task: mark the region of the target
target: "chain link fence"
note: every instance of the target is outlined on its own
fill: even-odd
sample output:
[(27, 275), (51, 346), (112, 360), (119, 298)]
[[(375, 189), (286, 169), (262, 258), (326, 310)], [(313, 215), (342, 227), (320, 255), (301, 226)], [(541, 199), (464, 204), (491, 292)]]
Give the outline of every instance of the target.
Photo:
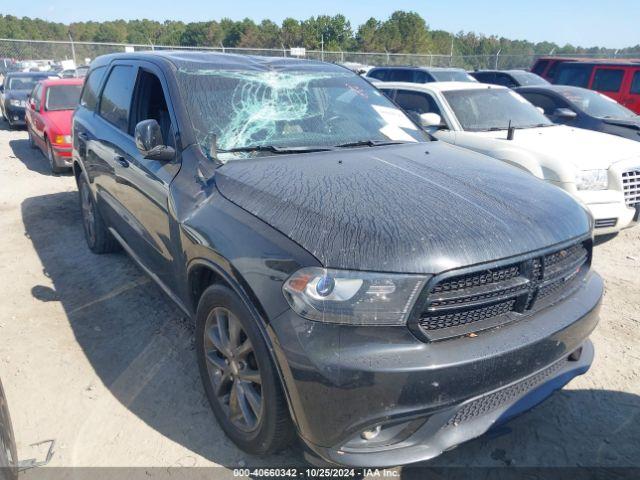
[[(251, 55), (291, 57), (291, 49), (279, 49), (206, 47), (198, 47), (140, 44), (102, 43), (63, 41), (48, 41), (5, 39), (0, 39), (0, 70), (7, 59), (17, 62), (19, 68), (27, 70), (33, 68), (46, 69), (48, 64), (58, 63), (64, 60), (72, 61), (77, 65), (87, 64), (100, 55), (119, 52), (153, 50), (189, 50), (212, 51)], [(516, 68), (525, 69), (530, 67), (539, 55), (490, 54), (484, 55), (404, 54), (397, 53), (330, 51), (321, 51), (307, 50), (302, 58), (339, 63), (355, 63), (363, 65), (400, 65), (446, 67), (457, 67), (469, 70), (480, 69), (505, 69)], [(640, 58), (639, 52), (620, 55), (610, 54), (610, 58)], [(600, 53), (591, 55), (570, 55), (571, 57), (602, 58), (608, 56)]]

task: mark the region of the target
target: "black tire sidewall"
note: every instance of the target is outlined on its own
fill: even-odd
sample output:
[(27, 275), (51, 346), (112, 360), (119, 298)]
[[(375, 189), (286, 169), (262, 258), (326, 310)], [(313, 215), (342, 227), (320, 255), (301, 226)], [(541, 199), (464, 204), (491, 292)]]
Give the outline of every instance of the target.
[[(227, 287), (219, 284), (214, 284), (206, 289), (202, 295), (199, 302), (196, 315), (196, 349), (199, 368), (205, 392), (214, 413), (220, 425), (225, 432), (239, 447), (248, 452), (256, 454), (271, 453), (274, 449), (273, 445), (278, 442), (276, 434), (278, 420), (275, 405), (279, 398), (280, 381), (264, 339), (254, 317), (249, 311), (237, 294)], [(204, 345), (204, 333), (207, 317), (214, 307), (224, 307), (231, 311), (238, 319), (242, 325), (253, 346), (262, 381), (262, 394), (264, 401), (263, 412), (257, 428), (251, 432), (242, 432), (228, 419), (217, 399), (210, 381), (205, 358)]]

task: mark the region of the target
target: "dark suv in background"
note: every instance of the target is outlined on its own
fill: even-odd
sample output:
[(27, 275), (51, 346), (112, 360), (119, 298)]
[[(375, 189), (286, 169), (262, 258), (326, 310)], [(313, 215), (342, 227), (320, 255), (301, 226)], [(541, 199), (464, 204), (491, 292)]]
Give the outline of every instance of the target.
[(418, 67), (376, 67), (369, 70), (366, 74), (366, 78), (376, 81), (395, 82), (426, 83), (441, 81), (464, 81), (473, 82), (476, 80), (468, 74), (464, 69), (458, 68)]
[(428, 459), (532, 407), (589, 367), (594, 355), (588, 336), (596, 325), (603, 283), (591, 269), (592, 221), (586, 211), (563, 191), (492, 159), (440, 142), (434, 142), (370, 83), (340, 66), (299, 60), (189, 52), (150, 52), (102, 56), (93, 61), (73, 124), (74, 163), (86, 240), (94, 253), (112, 252), (121, 246), (196, 323), (196, 348), (202, 382), (214, 413), (226, 434), (244, 450), (261, 455), (285, 447), (297, 434), (311, 451), (330, 462), (347, 465), (390, 466)]
[(0, 86), (0, 111), (1, 115), (8, 123), (10, 127), (25, 125), (25, 111), (27, 104), (28, 97), (36, 84), (42, 80), (53, 76), (47, 73), (31, 72), (11, 72), (6, 75), (3, 82)]

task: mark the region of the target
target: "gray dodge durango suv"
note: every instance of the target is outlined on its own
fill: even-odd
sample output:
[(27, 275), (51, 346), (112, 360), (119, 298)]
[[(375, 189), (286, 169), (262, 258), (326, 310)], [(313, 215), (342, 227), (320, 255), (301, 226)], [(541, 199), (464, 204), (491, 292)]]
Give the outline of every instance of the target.
[(596, 325), (603, 283), (591, 269), (592, 221), (587, 212), (563, 191), (490, 158), (433, 140), (367, 81), (344, 68), (320, 62), (193, 52), (120, 53), (97, 58), (92, 64), (73, 123), (73, 159), (87, 244), (97, 254), (123, 248), (194, 322), (200, 374), (214, 414), (227, 435), (244, 450), (261, 455), (284, 447), (297, 435), (311, 452), (329, 462), (354, 466), (395, 466), (431, 458), (534, 406), (590, 367), (594, 353), (588, 337)]

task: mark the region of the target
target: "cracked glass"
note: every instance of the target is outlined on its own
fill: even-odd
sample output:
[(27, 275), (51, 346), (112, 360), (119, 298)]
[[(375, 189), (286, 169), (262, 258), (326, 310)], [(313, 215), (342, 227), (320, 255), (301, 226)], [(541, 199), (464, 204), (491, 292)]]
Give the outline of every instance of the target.
[(232, 149), (268, 146), (278, 148), (331, 148), (338, 145), (364, 141), (379, 142), (412, 142), (427, 141), (428, 137), (402, 112), (383, 95), (366, 81), (348, 71), (326, 70), (270, 70), (192, 69), (180, 68), (178, 78), (198, 141), (204, 153), (223, 162), (273, 153), (267, 151), (227, 152)]

